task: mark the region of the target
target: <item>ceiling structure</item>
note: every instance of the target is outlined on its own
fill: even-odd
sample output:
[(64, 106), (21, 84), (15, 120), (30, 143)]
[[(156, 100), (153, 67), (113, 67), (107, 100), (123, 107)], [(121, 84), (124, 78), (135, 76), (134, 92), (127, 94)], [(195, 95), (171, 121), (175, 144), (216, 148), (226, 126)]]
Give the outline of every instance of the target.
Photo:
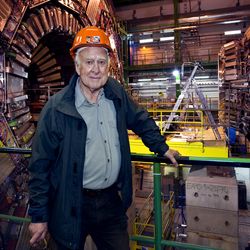
[[(157, 36), (162, 36), (162, 30), (172, 30), (180, 36), (180, 43), (189, 46), (187, 42), (191, 39), (194, 42), (199, 42), (201, 49), (205, 47), (210, 47), (211, 50), (219, 52), (219, 48), (228, 41), (241, 38), (250, 24), (250, 0), (249, 4), (236, 7), (234, 6), (230, 7), (226, 5), (220, 8), (214, 7), (216, 9), (198, 10), (192, 7), (193, 11), (189, 13), (183, 13), (183, 9), (176, 13), (171, 13), (173, 8), (171, 4), (164, 7), (160, 6), (160, 10), (163, 14), (157, 13), (160, 5), (153, 7), (153, 5), (140, 9), (133, 9), (133, 14), (136, 18), (131, 18), (131, 10), (122, 10), (117, 12), (120, 17), (127, 22), (128, 33), (133, 34), (133, 39), (136, 41), (144, 37), (149, 38), (147, 32), (151, 31), (153, 34), (154, 41), (157, 41)], [(225, 35), (225, 32), (237, 31), (238, 31), (238, 34)], [(145, 17), (143, 13), (149, 13), (151, 8), (153, 15)], [(171, 10), (164, 16), (164, 8)], [(187, 6), (181, 8), (187, 9)], [(164, 36), (168, 36), (166, 33)]]
[[(164, 77), (171, 77), (173, 68), (180, 67), (181, 64), (186, 62), (201, 61), (205, 66), (206, 72), (201, 74), (209, 75), (210, 78), (217, 79), (217, 66), (218, 54), (225, 43), (237, 39), (241, 39), (244, 35), (244, 33), (250, 25), (250, 0), (228, 0), (224, 1), (212, 0), (163, 0), (147, 1), (139, 0), (135, 1), (129, 0), (114, 0), (113, 4), (115, 8), (115, 12), (119, 19), (125, 22), (127, 28), (130, 50), (131, 63), (127, 68), (128, 70), (129, 82), (137, 82), (138, 79), (147, 77), (151, 79), (156, 75), (160, 75)], [(141, 39), (151, 39), (150, 43), (141, 44)], [(152, 51), (150, 55), (146, 52), (145, 48)], [(237, 31), (237, 34), (230, 34), (231, 31)]]
[(141, 0), (137, 1), (123, 0), (117, 0), (113, 1), (114, 7), (115, 5), (116, 14), (121, 20), (126, 22), (128, 31), (133, 34), (150, 31), (160, 31), (164, 29), (172, 28), (176, 31), (186, 31), (196, 29), (200, 31), (205, 28), (208, 29), (204, 33), (209, 34), (212, 32), (208, 30), (213, 28), (213, 33), (218, 33), (222, 34), (226, 31), (234, 29), (241, 29), (241, 34), (231, 37), (234, 39), (241, 36), (249, 25), (250, 23), (250, 0), (221, 1), (213, 0), (215, 1), (207, 0), (184, 0), (180, 1), (176, 0), (146, 1)]

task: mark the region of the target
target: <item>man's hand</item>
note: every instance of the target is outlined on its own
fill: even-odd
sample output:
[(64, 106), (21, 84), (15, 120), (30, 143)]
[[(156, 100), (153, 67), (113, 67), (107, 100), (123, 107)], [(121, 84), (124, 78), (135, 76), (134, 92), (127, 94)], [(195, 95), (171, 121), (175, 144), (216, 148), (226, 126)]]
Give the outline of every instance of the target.
[(172, 149), (168, 149), (164, 155), (164, 157), (169, 158), (176, 168), (177, 166), (178, 168), (178, 162), (177, 164), (176, 157), (177, 159), (179, 155), (180, 157), (180, 153), (177, 151)]
[(29, 230), (31, 234), (31, 238), (30, 242), (31, 246), (36, 246), (38, 243), (39, 242), (45, 239), (45, 237), (48, 231), (48, 227), (47, 222), (43, 222), (45, 223), (31, 223), (29, 226)]

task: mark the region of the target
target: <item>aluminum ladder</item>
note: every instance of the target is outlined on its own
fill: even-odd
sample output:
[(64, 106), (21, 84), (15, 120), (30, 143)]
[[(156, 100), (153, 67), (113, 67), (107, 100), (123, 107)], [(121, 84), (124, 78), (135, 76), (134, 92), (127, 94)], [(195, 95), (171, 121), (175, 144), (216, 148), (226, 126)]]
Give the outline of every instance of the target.
[[(196, 72), (199, 68), (203, 70), (204, 70), (200, 63), (198, 62), (193, 63), (194, 67), (190, 76), (188, 80), (185, 84), (183, 89), (177, 100), (169, 117), (163, 129), (164, 132), (169, 129), (171, 122), (172, 122), (176, 112), (179, 108), (181, 103), (186, 95), (190, 96), (189, 88), (192, 83), (195, 87), (195, 91), (200, 100), (203, 109), (208, 118), (209, 123), (217, 140), (220, 140), (221, 138), (218, 128), (211, 113), (212, 112), (208, 110), (208, 105), (205, 97), (203, 93), (198, 87), (194, 80), (194, 77)], [(197, 107), (197, 105), (193, 103), (194, 107)], [(182, 75), (183, 73), (183, 65), (182, 67)]]

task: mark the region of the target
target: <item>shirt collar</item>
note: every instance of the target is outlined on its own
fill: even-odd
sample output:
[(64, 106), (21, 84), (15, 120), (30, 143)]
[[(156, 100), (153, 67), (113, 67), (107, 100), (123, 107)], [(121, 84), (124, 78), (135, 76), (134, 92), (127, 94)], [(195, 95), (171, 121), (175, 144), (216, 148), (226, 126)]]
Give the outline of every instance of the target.
[[(80, 88), (80, 78), (78, 77), (75, 87), (75, 104), (76, 108), (80, 107), (82, 105), (88, 105), (86, 106), (92, 105), (87, 99), (82, 92)], [(99, 93), (98, 97), (98, 101), (99, 103), (100, 99), (104, 97), (104, 89), (102, 88)]]

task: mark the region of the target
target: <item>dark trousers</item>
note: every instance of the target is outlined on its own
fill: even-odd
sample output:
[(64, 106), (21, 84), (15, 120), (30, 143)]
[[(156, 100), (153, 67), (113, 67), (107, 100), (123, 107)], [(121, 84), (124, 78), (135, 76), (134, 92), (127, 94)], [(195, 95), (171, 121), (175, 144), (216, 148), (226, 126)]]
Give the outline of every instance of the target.
[[(123, 208), (121, 199), (116, 189), (112, 188), (105, 191), (97, 192), (93, 192), (83, 191), (83, 210), (82, 214), (83, 218), (82, 226), (83, 224), (82, 233), (82, 239), (81, 243), (82, 245), (78, 250), (83, 250), (85, 242), (87, 236), (90, 235), (97, 246), (98, 250), (129, 250), (129, 238), (127, 230), (127, 217), (125, 212)], [(58, 250), (66, 250), (68, 249), (58, 244)]]

